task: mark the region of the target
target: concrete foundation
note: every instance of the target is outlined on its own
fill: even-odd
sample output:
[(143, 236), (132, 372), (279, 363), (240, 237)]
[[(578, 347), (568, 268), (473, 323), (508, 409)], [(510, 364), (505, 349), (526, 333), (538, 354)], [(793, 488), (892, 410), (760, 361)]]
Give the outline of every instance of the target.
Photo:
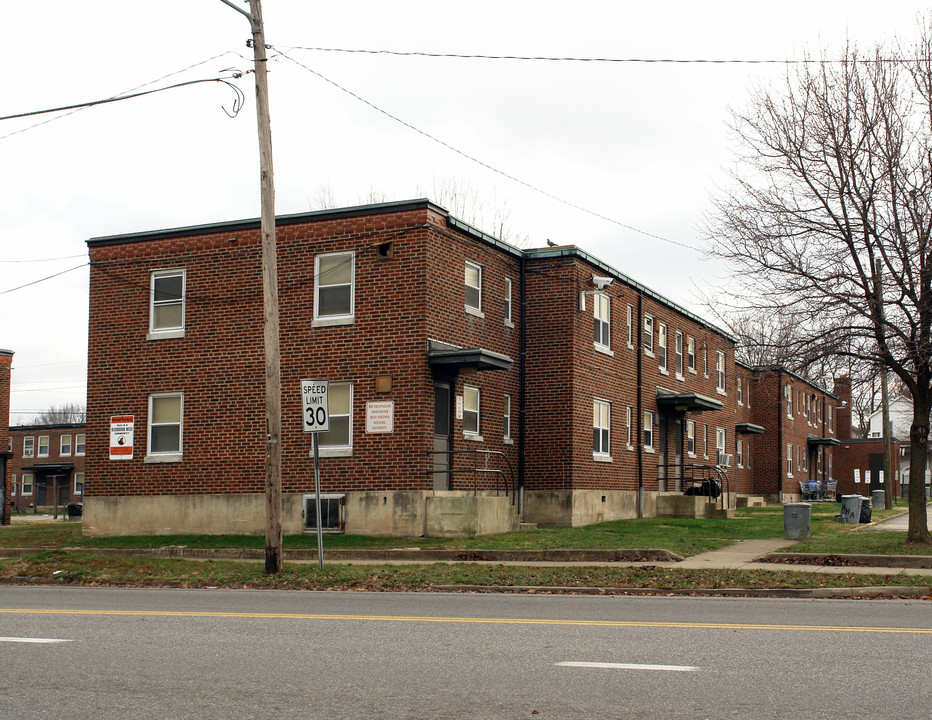
[[(355, 534), (416, 537), (425, 535), (443, 537), (478, 535), (512, 531), (518, 528), (517, 511), (510, 498), (503, 496), (468, 494), (464, 492), (392, 491), (346, 493), (344, 501), (344, 532)], [(265, 498), (264, 494), (87, 497), (84, 502), (83, 533), (89, 536), (195, 534), (264, 534), (266, 521)], [(283, 494), (282, 527), (284, 535), (304, 532), (303, 493)]]

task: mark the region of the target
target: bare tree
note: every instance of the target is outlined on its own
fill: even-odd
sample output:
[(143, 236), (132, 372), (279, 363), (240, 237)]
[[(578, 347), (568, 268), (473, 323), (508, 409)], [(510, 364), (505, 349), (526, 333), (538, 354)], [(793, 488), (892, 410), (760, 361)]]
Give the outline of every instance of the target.
[(42, 425), (80, 423), (86, 422), (86, 409), (84, 404), (76, 403), (65, 403), (59, 406), (53, 404), (33, 418), (33, 424)]
[(735, 173), (733, 190), (716, 198), (716, 212), (706, 228), (717, 253), (735, 269), (731, 291), (757, 313), (781, 313), (795, 330), (787, 347), (809, 355), (839, 355), (884, 363), (907, 387), (913, 403), (908, 542), (932, 544), (926, 517), (924, 483), (932, 392), (932, 83), (932, 33), (925, 27), (917, 44), (907, 49), (878, 47), (868, 58), (849, 47), (842, 62), (805, 63), (790, 71), (783, 89), (756, 92), (747, 112), (735, 114), (735, 126), (746, 152)]

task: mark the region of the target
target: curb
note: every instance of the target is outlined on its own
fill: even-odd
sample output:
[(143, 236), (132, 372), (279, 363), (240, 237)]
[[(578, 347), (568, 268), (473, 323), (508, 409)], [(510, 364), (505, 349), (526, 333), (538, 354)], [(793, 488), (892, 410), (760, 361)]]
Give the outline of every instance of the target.
[(811, 588), (807, 589), (787, 588), (696, 588), (688, 589), (654, 588), (536, 586), (485, 586), (465, 585), (436, 585), (431, 588), (436, 591), (453, 592), (531, 594), (574, 594), (597, 595), (650, 595), (729, 597), (793, 598), (810, 599), (850, 599), (857, 598), (890, 599), (905, 598), (932, 599), (932, 586), (878, 586), (843, 588)]
[(758, 558), (755, 562), (768, 562), (790, 564), (829, 566), (852, 566), (898, 568), (921, 569), (932, 569), (932, 556), (893, 555), (847, 554), (789, 553), (774, 552)]

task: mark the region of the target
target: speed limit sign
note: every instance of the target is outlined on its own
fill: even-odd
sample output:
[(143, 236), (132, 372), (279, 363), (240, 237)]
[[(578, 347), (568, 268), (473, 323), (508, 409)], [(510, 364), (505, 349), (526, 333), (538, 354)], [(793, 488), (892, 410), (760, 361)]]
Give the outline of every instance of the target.
[(329, 431), (329, 406), (328, 402), (329, 386), (329, 380), (301, 380), (303, 412), (303, 431), (310, 433), (325, 432)]

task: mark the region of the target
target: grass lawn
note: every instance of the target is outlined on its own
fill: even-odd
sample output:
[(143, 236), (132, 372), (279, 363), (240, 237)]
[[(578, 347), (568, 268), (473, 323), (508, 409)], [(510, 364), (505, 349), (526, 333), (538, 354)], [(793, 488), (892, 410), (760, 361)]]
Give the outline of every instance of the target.
[[(405, 547), (489, 550), (516, 549), (536, 550), (557, 548), (594, 549), (665, 549), (685, 557), (747, 539), (783, 538), (783, 506), (773, 505), (763, 508), (737, 509), (735, 519), (710, 520), (646, 518), (611, 521), (577, 528), (548, 527), (503, 534), (464, 538), (408, 538), (347, 535), (324, 535), (324, 547), (330, 549), (380, 549)], [(265, 548), (264, 536), (251, 535), (173, 535), (94, 538), (81, 536), (80, 522), (17, 523), (0, 529), (0, 547), (156, 548), (173, 545), (201, 548)], [(811, 537), (787, 549), (796, 552), (894, 554), (932, 554), (932, 546), (907, 546), (903, 532), (868, 531), (862, 526), (841, 524), (838, 519), (841, 507), (836, 503), (813, 503), (811, 510)], [(285, 549), (316, 549), (316, 534), (286, 535), (283, 541)], [(874, 511), (873, 520), (882, 519), (905, 511), (905, 504), (893, 509)]]

